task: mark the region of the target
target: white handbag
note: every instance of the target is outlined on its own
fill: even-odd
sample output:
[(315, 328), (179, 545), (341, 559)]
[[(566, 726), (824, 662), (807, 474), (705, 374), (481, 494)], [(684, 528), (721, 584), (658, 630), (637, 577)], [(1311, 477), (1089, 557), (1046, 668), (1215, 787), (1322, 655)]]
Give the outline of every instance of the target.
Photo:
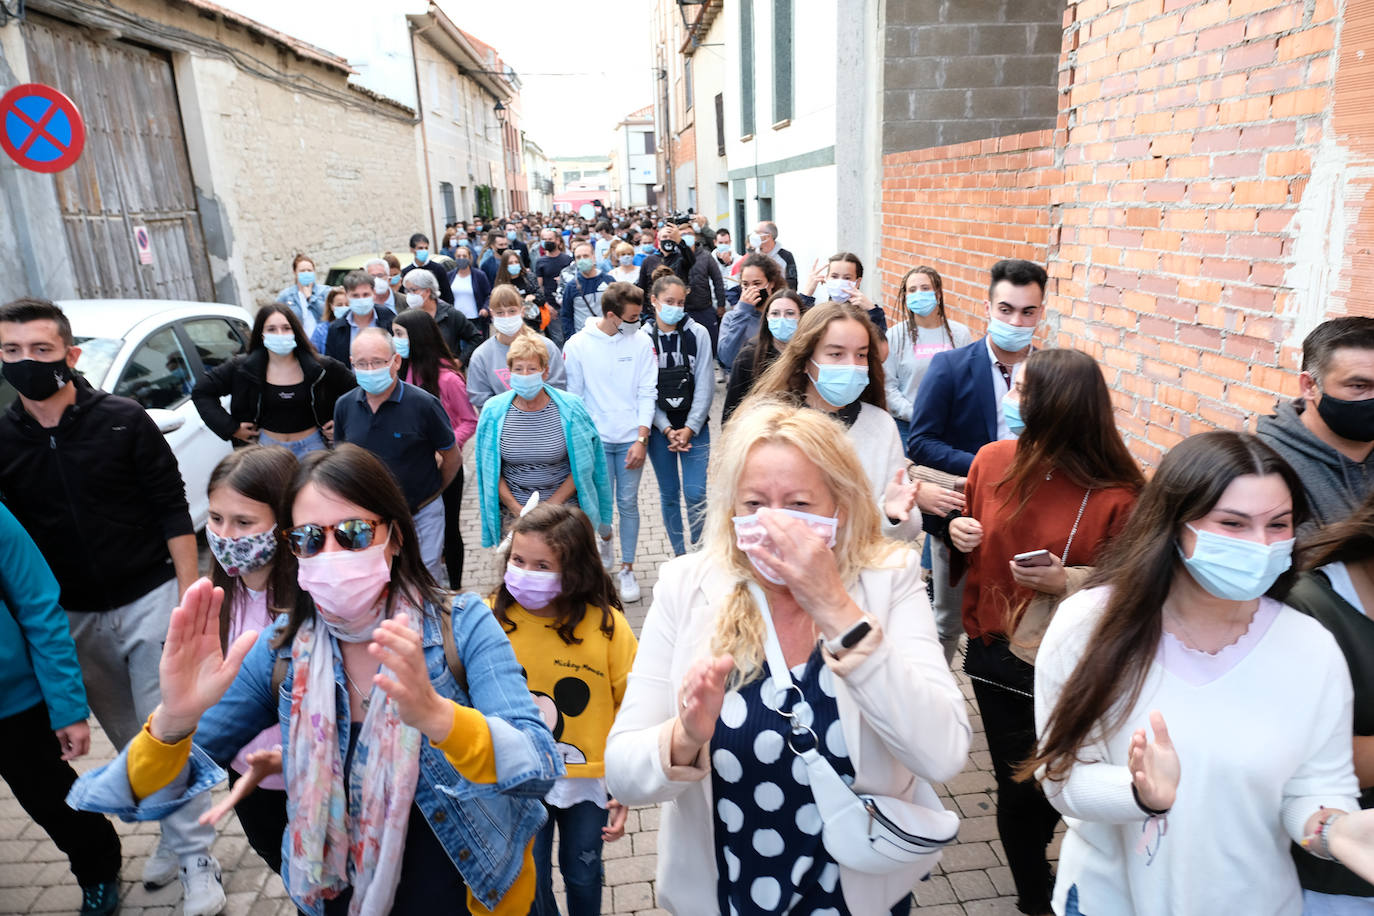
[[(819, 739), (812, 727), (812, 711), (791, 679), (764, 592), (755, 582), (748, 586), (762, 616), (765, 628), (765, 655), (780, 714), (789, 720), (791, 732), (787, 739), (788, 748), (805, 762), (810, 786), (823, 824), (822, 833), (823, 846), (839, 865), (864, 873), (882, 875), (909, 868), (923, 859), (927, 860), (926, 873), (936, 865), (938, 850), (956, 840), (959, 816), (943, 808), (929, 786), (924, 786), (929, 803), (924, 805), (899, 797), (855, 793), (819, 750)], [(782, 700), (791, 693), (797, 700), (786, 710)], [(797, 743), (809, 745), (800, 751)]]

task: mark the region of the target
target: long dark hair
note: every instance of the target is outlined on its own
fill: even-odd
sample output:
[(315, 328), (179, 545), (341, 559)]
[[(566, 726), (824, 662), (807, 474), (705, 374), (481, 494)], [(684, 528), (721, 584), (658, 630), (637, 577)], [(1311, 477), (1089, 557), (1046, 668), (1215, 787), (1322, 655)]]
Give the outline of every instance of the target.
[(869, 339), (868, 356), (868, 385), (858, 399), (886, 411), (884, 370), (879, 355), (879, 333), (866, 312), (850, 302), (827, 301), (815, 305), (804, 314), (792, 339), (767, 371), (755, 384), (749, 397), (786, 393), (803, 404), (809, 379), (807, 365), (830, 324), (840, 320), (854, 320), (865, 328)]
[(275, 301), (260, 307), (255, 316), (249, 339), (248, 352), (255, 352), (264, 347), (263, 336), (265, 323), (272, 314), (280, 314), (286, 318), (296, 342), (296, 355), (303, 353), (313, 356), (318, 355), (305, 333), (300, 320), (289, 306)]
[(1006, 488), (1020, 501), (1012, 517), (1018, 517), (1050, 471), (1061, 473), (1075, 484), (1088, 489), (1123, 487), (1138, 491), (1145, 481), (1135, 460), (1131, 457), (1115, 425), (1110, 395), (1097, 362), (1090, 356), (1074, 349), (1051, 349), (1035, 352), (1026, 362), (1022, 375), (1021, 412), (1026, 427), (1017, 440), (1014, 459), (995, 487)]
[(895, 323), (906, 323), (909, 342), (914, 346), (918, 335), (918, 328), (915, 315), (906, 304), (906, 288), (911, 276), (918, 274), (925, 276), (930, 280), (936, 297), (938, 315), (950, 346), (955, 346), (954, 339), (945, 307), (942, 276), (932, 267), (922, 265), (908, 270), (899, 281), (896, 291), (895, 313), (897, 317)]
[(774, 336), (769, 328), (767, 316), (772, 304), (779, 299), (786, 299), (796, 304), (800, 315), (805, 315), (807, 308), (799, 293), (786, 287), (770, 295), (761, 306), (761, 318), (755, 340), (755, 350), (750, 370), (753, 377), (758, 378), (774, 358), (772, 352), (774, 341)]
[[(1162, 608), (1182, 564), (1178, 552), (1178, 534), (1184, 524), (1209, 514), (1234, 479), (1247, 475), (1280, 475), (1291, 493), (1295, 528), (1306, 520), (1309, 511), (1301, 483), (1295, 472), (1274, 450), (1254, 436), (1225, 430), (1192, 435), (1167, 453), (1144, 489), (1122, 534), (1111, 543), (1089, 585), (1110, 585), (1110, 595), (1085, 652), (1064, 686), (1042, 734), (1036, 754), (1018, 770), (1018, 778), (1030, 779), (1042, 765), (1047, 779), (1063, 781), (1092, 736), (1118, 730), (1138, 700), (1162, 635)], [(1296, 575), (1291, 569), (1279, 577), (1268, 594), (1282, 597)]]
[[(599, 559), (595, 533), (589, 519), (582, 511), (564, 505), (544, 502), (516, 520), (511, 529), (511, 548), (516, 534), (534, 535), (542, 539), (557, 556), (562, 570), (561, 576), (562, 592), (554, 602), (554, 626), (561, 639), (569, 645), (582, 643), (574, 633), (584, 618), (589, 605), (601, 610), (600, 631), (609, 639), (614, 635), (615, 619), (614, 610), (624, 611), (615, 586)], [(509, 634), (517, 628), (508, 616), (507, 609), (515, 601), (503, 581), (494, 593), (493, 608), (495, 616)], [(509, 547), (502, 556), (501, 569), (505, 570), (510, 554)]]
[[(510, 248), (498, 258), (497, 263), (496, 278), (492, 287), (508, 284), (518, 285), (516, 281), (524, 279), (527, 275), (519, 250), (514, 248)], [(521, 271), (513, 278), (507, 271), (507, 267), (513, 255)]]
[(1374, 490), (1363, 503), (1345, 520), (1320, 528), (1300, 544), (1297, 566), (1303, 570), (1312, 570), (1333, 562), (1361, 562), (1374, 556)]
[(746, 256), (741, 262), (739, 277), (742, 282), (744, 270), (750, 267), (758, 268), (763, 274), (768, 287), (769, 296), (783, 287), (785, 282), (782, 270), (773, 258), (765, 254), (756, 252)]
[[(212, 471), (207, 486), (207, 496), (226, 485), (245, 498), (266, 505), (276, 521), (278, 508), (299, 466), (295, 455), (285, 447), (253, 445), (235, 450), (221, 460)], [(279, 539), (268, 580), (267, 606), (275, 614), (289, 611), (294, 604), (297, 590), (297, 560)], [(223, 589), (225, 598), (220, 611), (220, 638), (222, 646), (227, 647), (229, 630), (235, 604), (247, 590), (239, 577), (228, 576), (216, 560), (211, 567), (211, 579), (214, 586)]]
[[(278, 509), (278, 528), (283, 533), (295, 526), (294, 501), (306, 484), (312, 484), (388, 523), (388, 536), (393, 543), (399, 540), (397, 552), (392, 562), (385, 616), (392, 617), (398, 593), (404, 592), (415, 605), (429, 611), (429, 606), (438, 607), (447, 599), (423, 563), (412, 517), (402, 490), (387, 467), (369, 451), (353, 444), (343, 443), (330, 450), (317, 450), (304, 457)], [(296, 603), (290, 610), (290, 619), (275, 643), (279, 647), (288, 646), (301, 625), (315, 617), (315, 606), (307, 593), (298, 589)]]
[(407, 365), (412, 371), (412, 376), (418, 386), (436, 397), (441, 397), (438, 384), (440, 372), (445, 369), (461, 375), (457, 361), (444, 340), (434, 317), (422, 309), (405, 309), (398, 314), (392, 321), (406, 330), (410, 345), (409, 356), (402, 366), (400, 375), (404, 377)]

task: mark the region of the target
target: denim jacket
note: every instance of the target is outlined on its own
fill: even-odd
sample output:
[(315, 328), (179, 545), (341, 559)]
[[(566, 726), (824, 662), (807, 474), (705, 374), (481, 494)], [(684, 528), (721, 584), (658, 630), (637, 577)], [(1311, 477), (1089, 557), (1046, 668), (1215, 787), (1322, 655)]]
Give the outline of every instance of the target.
[[(325, 301), (330, 287), (318, 282), (313, 285), (311, 295), (306, 303), (317, 323), (323, 321)], [(277, 303), (285, 305), (292, 309), (302, 321), (304, 321), (298, 287), (294, 282), (280, 291), (276, 299)]]
[[(551, 735), (535, 707), (507, 636), (479, 596), (470, 592), (455, 597), (452, 615), (456, 648), (465, 669), (471, 695), (455, 681), (445, 660), (437, 611), (427, 605), (422, 642), (432, 683), (441, 695), (484, 712), (493, 739), (498, 781), (492, 785), (471, 783), (458, 774), (441, 751), (422, 741), (415, 803), (472, 892), (491, 909), (511, 887), (521, 870), (525, 847), (546, 818), (542, 798), (564, 770)], [(188, 766), (171, 784), (139, 802), (133, 799), (127, 777), (127, 748), (111, 763), (82, 775), (66, 799), (72, 808), (116, 814), (126, 821), (161, 819), (226, 777), (221, 767), (275, 718), (281, 724), (283, 755), (289, 751), (289, 721), (293, 675), (290, 665), (278, 696), (270, 697), (272, 671), (278, 651), (270, 644), (287, 619), (283, 616), (260, 635), (225, 696), (200, 719)], [(335, 673), (339, 752), (344, 757), (349, 741), (350, 715), (345, 677), (336, 642)], [(290, 831), (283, 836), (283, 860), (290, 859)], [(293, 893), (296, 904), (314, 916), (319, 916), (323, 907), (307, 908)], [(290, 894), (288, 868), (281, 874)]]

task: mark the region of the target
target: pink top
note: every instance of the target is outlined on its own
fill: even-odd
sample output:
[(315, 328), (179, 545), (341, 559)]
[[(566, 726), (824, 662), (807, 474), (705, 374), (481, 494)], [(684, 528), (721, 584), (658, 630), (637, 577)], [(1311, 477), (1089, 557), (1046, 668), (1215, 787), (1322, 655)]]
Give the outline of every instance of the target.
[[(235, 602), (228, 635), (230, 643), (244, 632), (250, 630), (261, 631), (272, 624), (272, 617), (267, 609), (266, 591), (256, 592), (244, 586)], [(280, 725), (275, 724), (265, 729), (240, 750), (230, 765), (237, 773), (246, 774), (250, 768), (246, 759), (248, 754), (259, 750), (281, 749), (282, 733)], [(264, 778), (259, 785), (263, 788), (284, 791), (285, 785), (282, 774), (273, 774)]]
[(1247, 630), (1236, 641), (1213, 654), (1189, 647), (1168, 631), (1163, 631), (1156, 660), (1167, 670), (1191, 686), (1201, 686), (1216, 680), (1231, 670), (1255, 648), (1277, 617), (1282, 605), (1268, 596), (1260, 598), (1258, 608)]
[[(462, 376), (446, 368), (441, 368), (438, 383), (441, 403), (449, 417), (454, 431), (456, 447), (461, 450), (475, 432), (477, 425), (477, 414), (470, 402)], [(415, 385), (413, 367), (407, 369), (405, 381)]]

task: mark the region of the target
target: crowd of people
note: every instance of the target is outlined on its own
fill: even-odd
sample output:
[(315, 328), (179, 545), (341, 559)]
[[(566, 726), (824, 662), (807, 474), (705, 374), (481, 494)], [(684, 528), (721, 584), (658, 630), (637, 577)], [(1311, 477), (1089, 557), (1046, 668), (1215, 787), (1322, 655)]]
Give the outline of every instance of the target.
[[(660, 805), (657, 905), (675, 914), (904, 914), (958, 827), (934, 790), (965, 768), (974, 734), (953, 665), (969, 677), (997, 788), (997, 834), (1024, 914), (1374, 914), (1374, 318), (1332, 318), (1305, 337), (1296, 397), (1248, 432), (1200, 432), (1143, 470), (1117, 428), (1109, 383), (1091, 355), (1047, 345), (1045, 267), (1006, 259), (990, 268), (982, 337), (949, 314), (939, 271), (917, 264), (886, 290), (844, 249), (803, 271), (766, 220), (740, 245), (697, 215), (607, 210), (462, 221), (409, 240), (410, 266), (388, 253), (326, 287), (302, 253), (277, 301), (258, 307), (244, 352), (207, 370), (187, 391), (209, 430), (235, 446), (209, 475), (204, 579), (178, 459), (141, 405), (95, 388), (76, 370), (81, 348), (59, 306), (33, 298), (0, 306), (2, 374), (18, 394), (0, 424), (0, 720), (23, 753), (0, 755), (0, 777), (69, 859), (86, 914), (112, 914), (120, 903), (121, 844), (106, 815), (161, 823), (141, 880), (153, 888), (181, 879), (185, 916), (212, 916), (226, 905), (214, 831), (230, 813), (304, 914), (461, 912), (556, 916), (555, 867), (572, 916), (601, 913), (603, 845), (623, 836), (629, 805)], [(640, 495), (645, 464), (652, 467), (670, 551), (638, 636), (624, 610), (640, 599)], [(89, 752), (91, 713), (120, 753), (79, 778), (69, 762)], [(477, 511), (484, 561), (464, 590), (463, 509)], [(471, 439), (478, 498), (464, 503), (463, 450)], [(1068, 829), (1055, 867), (1046, 854), (1062, 818)]]

